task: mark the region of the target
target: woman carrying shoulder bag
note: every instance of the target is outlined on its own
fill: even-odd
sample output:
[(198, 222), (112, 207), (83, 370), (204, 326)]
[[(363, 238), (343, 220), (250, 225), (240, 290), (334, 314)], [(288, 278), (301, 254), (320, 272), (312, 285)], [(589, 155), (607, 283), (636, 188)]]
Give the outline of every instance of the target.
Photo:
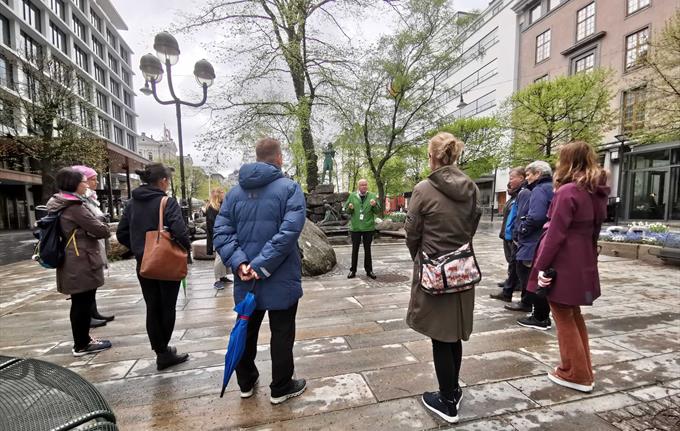
[(478, 189), (474, 182), (455, 165), (463, 150), (464, 144), (450, 133), (439, 133), (431, 139), (428, 145), (429, 164), (432, 171), (428, 178), (415, 186), (409, 206), (406, 222), (406, 242), (414, 263), (411, 296), (406, 320), (410, 327), (432, 339), (434, 364), (440, 391), (423, 393), (422, 401), (428, 409), (450, 423), (457, 422), (462, 393), (459, 382), (462, 353), (462, 340), (468, 340), (472, 331), (474, 300), (474, 284), (470, 283), (458, 292), (434, 295), (423, 290), (423, 264), (426, 259), (434, 259), (451, 253), (470, 243), (476, 231), (481, 212), (477, 204)]
[(87, 179), (80, 173), (71, 168), (63, 168), (56, 174), (56, 183), (60, 192), (52, 196), (47, 204), (48, 211), (53, 213), (62, 212), (59, 221), (61, 230), (67, 241), (63, 264), (56, 269), (58, 291), (71, 297), (70, 319), (74, 341), (72, 354), (78, 357), (103, 351), (111, 347), (110, 341), (92, 339), (89, 334), (91, 309), (94, 303), (97, 288), (104, 285), (104, 258), (101, 253), (99, 240), (108, 238), (110, 234), (108, 225), (100, 221), (85, 207), (86, 195), (88, 188)]
[[(210, 256), (214, 253), (213, 237), (214, 235), (214, 225), (224, 198), (224, 192), (218, 188), (212, 190), (210, 193), (210, 198), (205, 208), (206, 226), (206, 231), (207, 235), (206, 242), (206, 254)], [(226, 287), (224, 284), (232, 281), (227, 277), (228, 273), (228, 270), (217, 253), (214, 262), (214, 271), (215, 281), (213, 287), (217, 290), (222, 290)]]
[(597, 264), (597, 242), (602, 222), (606, 219), (609, 190), (606, 172), (598, 166), (596, 152), (586, 142), (576, 141), (562, 147), (554, 176), (555, 193), (548, 214), (549, 221), (544, 226), (544, 233), (538, 247), (527, 287), (528, 291), (546, 295), (556, 324), (561, 364), (548, 374), (549, 379), (557, 384), (583, 392), (592, 392), (594, 381), (587, 329), (580, 309), (581, 305), (591, 305), (600, 295), (599, 274)]
[[(170, 233), (174, 241), (186, 250), (190, 250), (191, 244), (187, 228), (182, 216), (180, 207), (174, 198), (168, 198), (166, 194), (170, 184), (171, 170), (160, 163), (154, 163), (146, 166), (145, 170), (136, 170), (144, 184), (132, 191), (132, 198), (127, 204), (116, 233), (119, 242), (131, 250), (137, 261), (137, 274), (147, 308), (146, 326), (151, 346), (157, 356), (157, 367), (159, 371), (187, 360), (188, 354), (177, 354), (176, 349), (169, 344), (174, 328), (176, 315), (175, 310), (181, 280), (171, 281), (147, 278), (139, 274), (144, 256), (147, 232), (158, 230), (159, 224)], [(159, 223), (159, 212), (163, 197), (167, 199), (162, 223)]]

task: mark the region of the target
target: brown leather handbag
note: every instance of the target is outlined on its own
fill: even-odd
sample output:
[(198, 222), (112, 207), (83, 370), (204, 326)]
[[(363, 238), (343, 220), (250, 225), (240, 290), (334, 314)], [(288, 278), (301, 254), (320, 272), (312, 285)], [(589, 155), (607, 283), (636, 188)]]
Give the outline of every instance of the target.
[(187, 251), (173, 239), (171, 233), (163, 229), (164, 211), (167, 204), (168, 196), (162, 198), (159, 210), (159, 221), (158, 230), (146, 232), (144, 253), (141, 264), (140, 271), (140, 275), (146, 278), (151, 279), (169, 281), (179, 281), (186, 277), (188, 271), (187, 266)]

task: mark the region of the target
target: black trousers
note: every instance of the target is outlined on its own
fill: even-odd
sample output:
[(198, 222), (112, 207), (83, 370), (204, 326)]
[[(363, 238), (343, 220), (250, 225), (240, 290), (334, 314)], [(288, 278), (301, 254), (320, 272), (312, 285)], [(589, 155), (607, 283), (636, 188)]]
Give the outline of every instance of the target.
[(520, 281), (517, 272), (515, 256), (517, 248), (513, 242), (505, 240), (503, 244), (506, 261), (508, 262), (507, 277), (503, 290), (503, 294), (507, 297), (512, 297), (514, 291), (520, 287)]
[(70, 318), (72, 331), (74, 342), (74, 349), (77, 350), (87, 347), (90, 341), (89, 331), (90, 327), (90, 311), (95, 299), (96, 288), (88, 291), (71, 295), (71, 301)]
[(370, 231), (366, 232), (351, 232), (352, 246), (352, 259), (350, 271), (356, 273), (358, 261), (359, 245), (363, 242), (364, 246), (364, 268), (367, 273), (373, 271), (372, 263), (371, 246), (374, 234), (374, 231)]
[(547, 298), (542, 298), (533, 293), (529, 292), (526, 290), (531, 269), (531, 267), (526, 266), (524, 261), (516, 261), (516, 268), (517, 272), (522, 288), (522, 302), (528, 305), (533, 305), (533, 314), (535, 318), (542, 321), (547, 319), (549, 317), (550, 309)]
[(459, 387), (459, 375), (462, 358), (462, 344), (461, 340), (452, 343), (448, 342), (444, 342), (432, 339), (433, 355), (434, 364), (440, 392), (446, 398), (453, 401), (455, 392)]
[(174, 328), (176, 316), (176, 304), (181, 281), (166, 281), (150, 279), (143, 277), (139, 274), (139, 265), (138, 263), (137, 273), (146, 305), (146, 328), (152, 349), (158, 354), (166, 352)]
[[(285, 310), (268, 310), (269, 324), (271, 333), (270, 346), (270, 354), (272, 362), (272, 381), (270, 385), (271, 395), (277, 397), (283, 395), (289, 387), (294, 372), (293, 353), (293, 346), (295, 338), (295, 321), (298, 303)], [(255, 360), (257, 352), (257, 343), (260, 327), (266, 310), (255, 310), (248, 322), (245, 351), (235, 370), (239, 386), (242, 391), (247, 391), (252, 388), (259, 376)]]

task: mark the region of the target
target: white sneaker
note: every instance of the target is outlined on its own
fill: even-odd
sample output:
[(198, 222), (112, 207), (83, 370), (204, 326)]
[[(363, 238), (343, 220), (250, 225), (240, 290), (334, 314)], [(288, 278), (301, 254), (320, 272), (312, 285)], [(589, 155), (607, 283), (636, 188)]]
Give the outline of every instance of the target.
[(572, 389), (583, 392), (588, 393), (592, 392), (594, 388), (594, 384), (588, 385), (583, 385), (571, 382), (563, 379), (557, 376), (551, 372), (549, 372), (548, 377), (553, 383)]

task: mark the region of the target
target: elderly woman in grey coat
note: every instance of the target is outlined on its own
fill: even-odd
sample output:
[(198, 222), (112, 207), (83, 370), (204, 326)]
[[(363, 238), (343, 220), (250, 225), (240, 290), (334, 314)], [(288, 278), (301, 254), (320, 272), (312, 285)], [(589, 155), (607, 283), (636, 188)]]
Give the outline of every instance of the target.
[(432, 258), (454, 251), (471, 240), (476, 231), (481, 213), (477, 203), (478, 189), (474, 182), (455, 165), (462, 152), (464, 144), (450, 133), (439, 133), (431, 139), (428, 145), (429, 164), (432, 172), (427, 179), (417, 184), (413, 191), (406, 222), (406, 242), (414, 263), (411, 297), (408, 309), (407, 324), (416, 331), (432, 338), (434, 364), (440, 391), (423, 393), (422, 400), (426, 408), (450, 423), (457, 422), (462, 393), (458, 380), (462, 355), (462, 340), (468, 340), (472, 331), (475, 288), (456, 293), (433, 296), (420, 289), (421, 256), (423, 252)]

